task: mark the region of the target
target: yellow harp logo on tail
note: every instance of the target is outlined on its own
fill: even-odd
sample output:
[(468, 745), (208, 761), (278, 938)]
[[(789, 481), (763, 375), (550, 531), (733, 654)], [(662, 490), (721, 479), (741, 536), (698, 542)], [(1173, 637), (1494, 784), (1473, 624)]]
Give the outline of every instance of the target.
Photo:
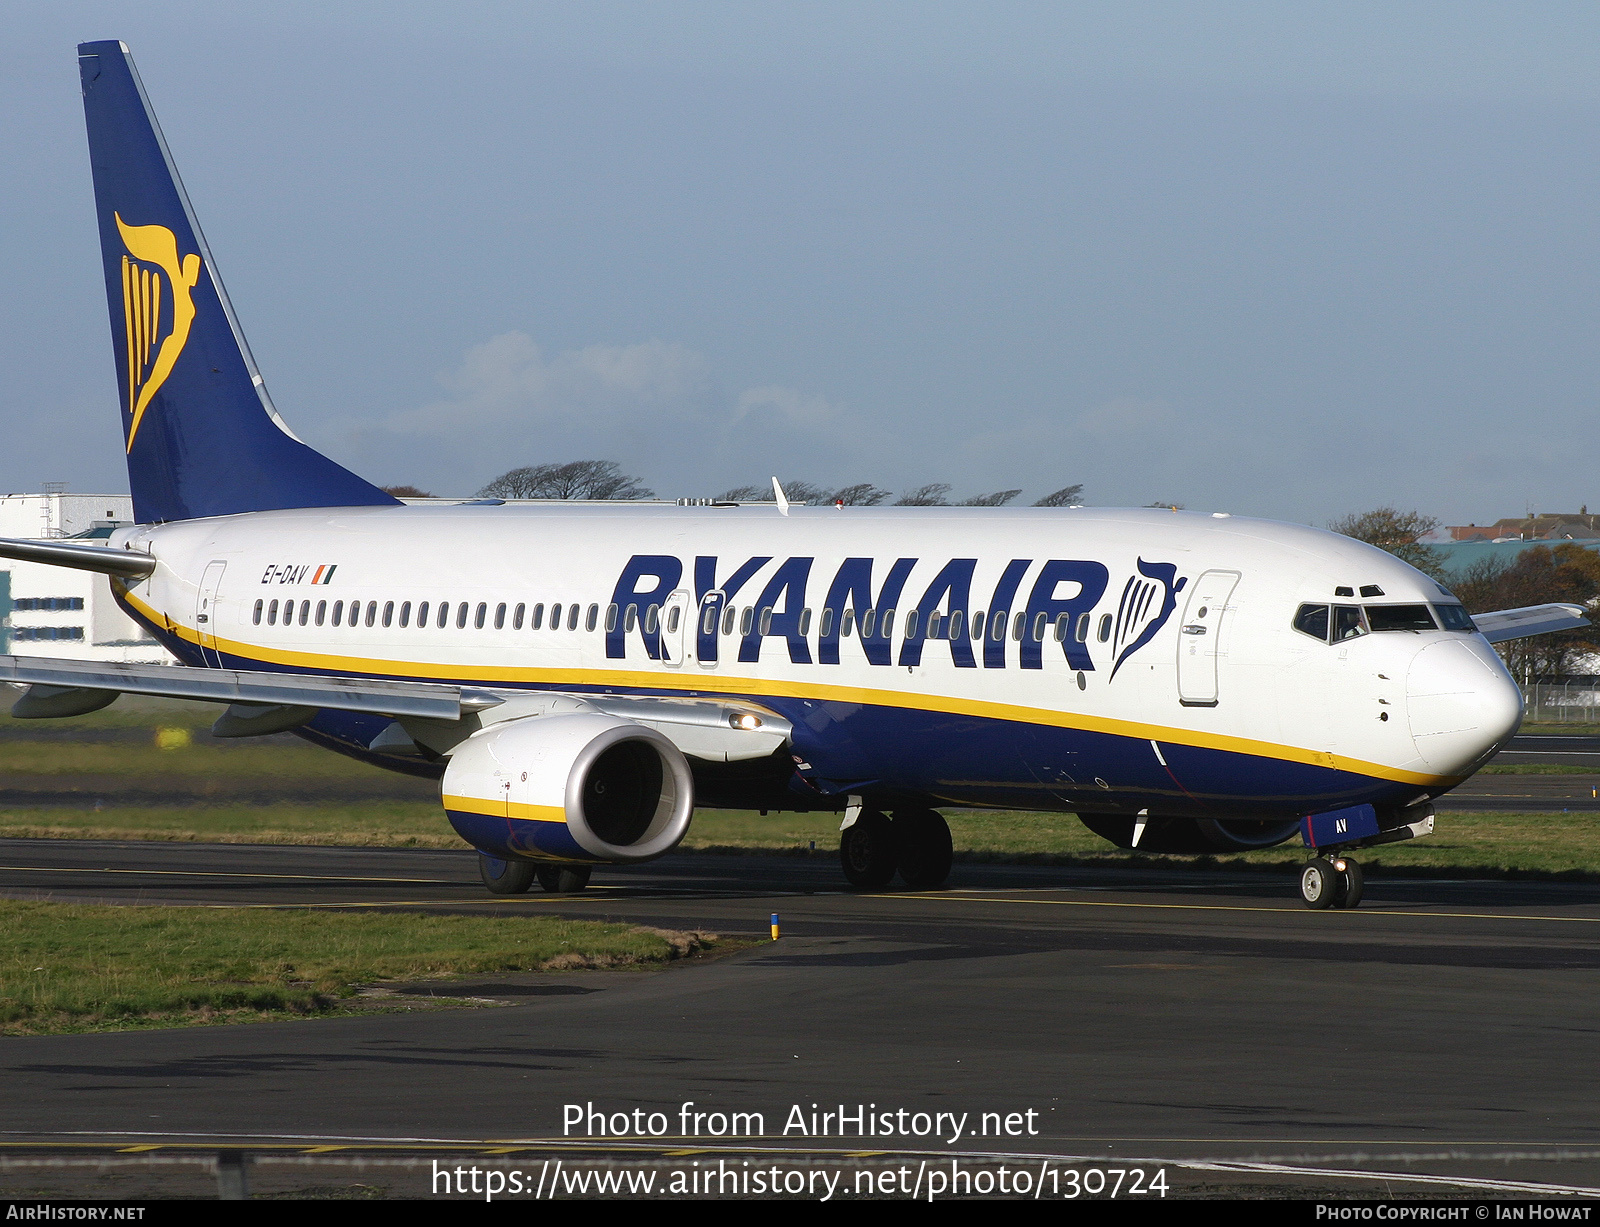
[(201, 261), (198, 253), (179, 257), (174, 232), (159, 225), (129, 226), (115, 213), (116, 223), (128, 253), (121, 260), (127, 351), (129, 428), (126, 448), (131, 451), (144, 411), (170, 374), (187, 342), (195, 314), (192, 292), (200, 277)]

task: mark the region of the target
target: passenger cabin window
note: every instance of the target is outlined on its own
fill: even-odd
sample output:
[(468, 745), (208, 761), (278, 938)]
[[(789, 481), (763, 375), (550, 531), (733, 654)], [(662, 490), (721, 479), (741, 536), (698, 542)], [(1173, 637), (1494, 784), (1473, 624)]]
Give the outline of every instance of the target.
[(1293, 622), (1294, 629), (1322, 642), (1327, 643), (1330, 621), (1330, 610), (1328, 605), (1304, 604), (1299, 607)]
[(416, 624), (420, 628), (426, 628), (429, 620), (430, 602), (425, 601), (418, 604)]
[(365, 625), (372, 628), (375, 625), (377, 613), (377, 601), (369, 601), (366, 612)]
[(315, 623), (318, 627), (324, 626), (327, 610), (327, 602), (322, 600), (317, 603)]
[(498, 603), (496, 609), (494, 617), (494, 629), (499, 630), (504, 628), (507, 610), (507, 603)]
[(1445, 630), (1458, 631), (1477, 631), (1474, 622), (1463, 606), (1456, 604), (1442, 604), (1435, 606), (1441, 622)]
[(298, 619), (298, 624), (304, 626), (307, 624), (311, 607), (311, 603), (308, 599), (300, 603), (300, 607)]
[(1113, 628), (1113, 617), (1110, 613), (1102, 615), (1099, 625), (1097, 636), (1100, 642), (1106, 642), (1110, 639)]
[(469, 613), (469, 604), (461, 601), (458, 605), (455, 624), (457, 629), (465, 629)]
[[(585, 625), (587, 631), (592, 632), (597, 628), (599, 613), (599, 604), (591, 603), (588, 607)], [(574, 607), (573, 626), (576, 627), (576, 607)]]
[(402, 603), (400, 610), (399, 624), (401, 628), (409, 627), (412, 608), (412, 603), (408, 601)]
[(962, 638), (964, 611), (958, 609), (950, 612), (946, 637), (953, 641)]
[(261, 624), (263, 617), (264, 601), (259, 599), (254, 602), (253, 622), (257, 625)]
[(562, 603), (555, 603), (551, 605), (550, 624), (550, 630), (560, 630), (563, 608)]
[(336, 627), (341, 625), (344, 606), (344, 601), (336, 601), (333, 607), (332, 620), (332, 625)]
[(1365, 607), (1368, 626), (1374, 632), (1399, 631), (1425, 631), (1438, 629), (1428, 605), (1411, 605), (1369, 606)]
[(449, 615), (449, 602), (440, 602), (437, 609), (436, 628), (442, 629), (446, 627)]
[(519, 630), (523, 628), (526, 611), (526, 606), (522, 602), (516, 605), (513, 615), (512, 630)]
[(481, 601), (477, 606), (474, 624), (475, 629), (484, 629), (487, 613), (487, 604)]
[(392, 627), (395, 605), (393, 601), (389, 601), (385, 603), (383, 610), (382, 623), (384, 627)]
[[(617, 604), (613, 603), (607, 606), (605, 624), (605, 628), (608, 634), (616, 630), (619, 614), (619, 608)], [(711, 628), (707, 628), (708, 633)]]
[(268, 625), (275, 625), (276, 623), (279, 604), (279, 600), (272, 600), (269, 606), (268, 613)]
[(545, 608), (544, 603), (538, 603), (534, 606), (529, 628), (533, 630), (542, 630)]

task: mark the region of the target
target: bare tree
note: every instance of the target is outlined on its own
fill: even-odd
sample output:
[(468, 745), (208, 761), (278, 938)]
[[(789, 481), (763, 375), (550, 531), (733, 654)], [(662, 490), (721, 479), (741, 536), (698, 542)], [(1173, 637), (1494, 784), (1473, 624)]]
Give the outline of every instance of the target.
[(514, 469), (501, 475), (478, 492), (479, 497), (606, 500), (620, 500), (651, 497), (653, 492), (642, 486), (636, 478), (623, 474), (615, 462), (596, 460), (581, 460), (562, 464), (545, 464)]
[(895, 506), (949, 506), (946, 496), (953, 487), (948, 483), (930, 483), (905, 493), (896, 501)]
[(1164, 501), (1159, 500), (1145, 505), (1150, 508), (1157, 508), (1176, 511), (1185, 509), (1185, 505), (1181, 503)]
[(836, 490), (832, 496), (832, 501), (842, 503), (847, 506), (878, 506), (889, 497), (891, 492), (880, 488), (870, 483), (861, 483)]
[(1401, 512), (1393, 507), (1381, 507), (1365, 513), (1352, 514), (1328, 524), (1331, 530), (1381, 548), (1436, 579), (1444, 574), (1442, 557), (1439, 553), (1419, 543), (1418, 539), (1437, 528), (1440, 520), (1417, 511)]
[[(1451, 588), (1469, 611), (1475, 613), (1554, 602), (1572, 602), (1587, 608), (1592, 624), (1600, 615), (1596, 612), (1600, 589), (1600, 555), (1569, 542), (1554, 547), (1536, 546), (1520, 553), (1514, 561), (1491, 557), (1480, 559), (1453, 577)], [(1495, 645), (1515, 677), (1525, 680), (1559, 678), (1570, 674), (1585, 660), (1600, 650), (1600, 624), (1562, 632), (1540, 635)]]
[(994, 507), (1003, 506), (1011, 502), (1021, 492), (1021, 488), (999, 491), (989, 494), (973, 496), (960, 501), (957, 505), (961, 506), (982, 507)]
[(431, 498), (435, 496), (412, 485), (394, 485), (379, 487), (385, 492), (396, 498)]
[(752, 485), (747, 485), (730, 489), (715, 497), (718, 502), (745, 502), (772, 499), (772, 492), (770, 486), (764, 488)]
[(1039, 499), (1033, 506), (1046, 507), (1063, 507), (1080, 505), (1083, 487), (1082, 483), (1064, 487)]

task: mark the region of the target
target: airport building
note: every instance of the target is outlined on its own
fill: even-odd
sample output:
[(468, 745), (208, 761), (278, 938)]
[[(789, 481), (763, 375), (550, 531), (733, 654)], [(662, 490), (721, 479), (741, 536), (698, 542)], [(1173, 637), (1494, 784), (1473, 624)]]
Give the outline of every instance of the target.
[[(172, 657), (114, 603), (107, 576), (23, 561), (0, 560), (0, 653), (85, 660), (171, 664)], [(134, 523), (131, 500), (127, 495), (72, 494), (49, 486), (41, 493), (0, 495), (0, 537), (39, 540), (77, 539), (91, 541), (107, 537), (113, 529)]]

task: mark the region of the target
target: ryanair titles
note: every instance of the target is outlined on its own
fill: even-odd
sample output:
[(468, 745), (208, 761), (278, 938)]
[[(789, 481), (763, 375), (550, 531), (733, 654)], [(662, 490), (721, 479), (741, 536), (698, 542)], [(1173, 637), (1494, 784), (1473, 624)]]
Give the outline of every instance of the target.
[(1095, 671), (1095, 653), (1113, 670), (1155, 637), (1172, 614), (1185, 583), (1172, 563), (1137, 561), (1136, 573), (1115, 586), (1108, 566), (1096, 560), (1010, 559), (990, 586), (975, 592), (978, 558), (942, 560), (926, 583), (907, 586), (921, 559), (846, 557), (829, 576), (815, 574), (815, 558), (759, 556), (723, 565), (716, 556), (696, 556), (691, 567), (673, 555), (633, 555), (622, 570), (614, 589), (605, 627), (607, 658), (623, 659), (636, 638), (651, 659), (679, 663), (690, 643), (701, 664), (715, 663), (725, 653), (741, 662), (757, 662), (765, 639), (783, 640), (791, 664), (839, 664), (843, 640), (854, 639), (869, 665), (919, 666), (931, 645), (942, 645), (956, 668), (1005, 668), (1010, 644), (1023, 669), (1042, 669), (1047, 646), (1062, 653), (1071, 670)]

